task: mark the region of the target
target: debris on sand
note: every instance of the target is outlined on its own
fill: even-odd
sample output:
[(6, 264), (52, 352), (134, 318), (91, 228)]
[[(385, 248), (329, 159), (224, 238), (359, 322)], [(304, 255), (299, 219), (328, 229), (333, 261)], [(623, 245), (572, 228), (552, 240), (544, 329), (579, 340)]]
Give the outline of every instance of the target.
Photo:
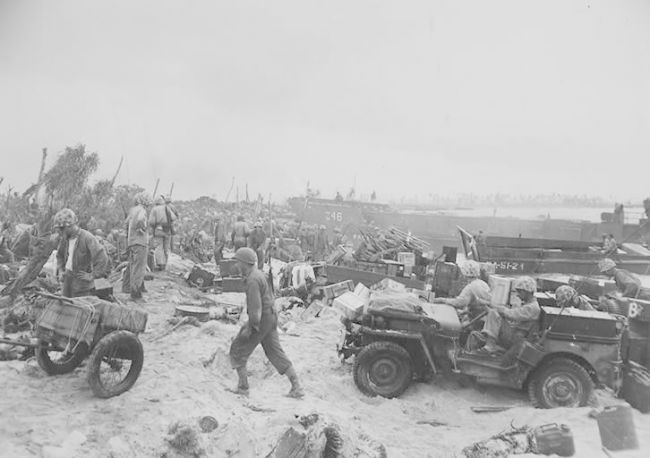
[(197, 458), (205, 455), (205, 450), (201, 445), (198, 432), (191, 425), (181, 422), (176, 422), (170, 425), (168, 432), (169, 437), (166, 438), (166, 442), (171, 446), (174, 451), (184, 457), (190, 457)]
[(274, 448), (266, 457), (271, 458), (296, 458), (300, 457), (315, 458), (338, 458), (350, 456), (373, 458), (382, 458), (386, 456), (386, 450), (384, 446), (370, 438), (362, 432), (347, 429), (345, 433), (339, 425), (317, 413), (312, 413), (298, 417), (298, 425), (289, 427), (279, 438)]
[(199, 425), (201, 429), (204, 433), (210, 432), (218, 428), (219, 424), (219, 423), (214, 417), (210, 416), (204, 416), (199, 419)]
[(217, 336), (220, 334), (221, 330), (221, 326), (217, 323), (214, 321), (209, 321), (201, 325), (201, 333), (211, 336)]
[(527, 426), (517, 428), (512, 427), (510, 431), (501, 432), (485, 440), (477, 442), (463, 449), (462, 452), (466, 458), (505, 458), (511, 455), (515, 454), (534, 453), (532, 438), (531, 428)]
[(169, 324), (173, 324), (173, 326), (152, 339), (152, 341), (157, 341), (170, 334), (180, 327), (184, 325), (191, 325), (197, 327), (201, 326), (201, 324), (196, 317), (183, 317), (182, 319), (178, 319), (178, 317), (172, 317), (168, 319)]

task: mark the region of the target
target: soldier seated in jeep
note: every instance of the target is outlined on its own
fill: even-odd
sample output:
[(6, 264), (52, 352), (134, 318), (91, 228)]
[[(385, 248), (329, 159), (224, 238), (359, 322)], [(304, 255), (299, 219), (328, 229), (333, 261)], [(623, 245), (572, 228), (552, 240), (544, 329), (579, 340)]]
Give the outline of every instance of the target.
[(515, 278), (513, 286), (522, 304), (509, 308), (502, 306), (492, 306), (487, 315), (482, 332), (486, 338), (486, 343), (478, 352), (493, 354), (504, 349), (508, 349), (518, 341), (531, 338), (535, 334), (539, 332), (539, 326), (538, 321), (541, 309), (534, 295), (536, 291), (536, 283), (533, 278), (526, 276)]
[(581, 310), (590, 311), (597, 310), (592, 305), (573, 288), (567, 285), (562, 285), (557, 288), (555, 292), (556, 304), (560, 307), (572, 307)]
[(458, 296), (453, 298), (434, 298), (432, 303), (441, 303), (450, 305), (454, 307), (460, 315), (467, 314), (469, 320), (475, 319), (488, 310), (487, 308), (490, 304), (491, 298), (490, 289), (487, 283), (480, 278), (480, 267), (479, 263), (473, 260), (468, 260), (460, 265), (460, 271), (468, 280), (468, 284), (464, 287)]

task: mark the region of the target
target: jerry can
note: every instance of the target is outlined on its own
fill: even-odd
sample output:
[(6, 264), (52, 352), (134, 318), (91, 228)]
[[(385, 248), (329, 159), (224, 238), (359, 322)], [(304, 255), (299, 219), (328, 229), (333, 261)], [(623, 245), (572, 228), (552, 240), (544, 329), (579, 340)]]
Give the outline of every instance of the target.
[(564, 424), (551, 423), (537, 427), (533, 432), (538, 453), (546, 455), (557, 454), (558, 456), (567, 457), (573, 456), (575, 452), (574, 442), (572, 433), (568, 425)]
[(632, 409), (628, 406), (622, 405), (605, 407), (596, 417), (602, 444), (605, 448), (612, 451), (638, 448), (638, 444), (633, 419)]

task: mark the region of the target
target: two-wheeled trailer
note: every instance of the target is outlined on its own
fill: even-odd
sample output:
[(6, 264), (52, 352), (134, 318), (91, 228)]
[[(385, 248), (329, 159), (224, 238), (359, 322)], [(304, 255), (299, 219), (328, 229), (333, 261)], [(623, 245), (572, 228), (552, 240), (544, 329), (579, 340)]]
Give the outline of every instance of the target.
[(33, 347), (39, 366), (50, 375), (58, 375), (71, 372), (88, 357), (87, 380), (94, 394), (99, 397), (107, 398), (119, 395), (131, 388), (139, 376), (143, 365), (144, 353), (138, 334), (145, 330), (148, 314), (142, 310), (119, 303), (106, 301), (93, 296), (69, 298), (37, 292), (42, 310), (38, 315), (33, 333), (34, 338), (29, 342), (12, 341), (2, 338), (2, 342), (20, 346)]

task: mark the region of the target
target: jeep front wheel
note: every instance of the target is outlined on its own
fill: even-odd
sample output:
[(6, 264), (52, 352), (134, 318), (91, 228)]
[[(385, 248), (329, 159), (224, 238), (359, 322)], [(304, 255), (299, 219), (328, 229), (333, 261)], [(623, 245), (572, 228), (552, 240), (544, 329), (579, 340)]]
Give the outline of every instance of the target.
[(396, 397), (402, 394), (410, 384), (413, 376), (412, 362), (408, 351), (398, 344), (391, 342), (373, 342), (362, 349), (355, 359), (354, 368), (354, 381), (360, 391), (369, 396), (374, 396), (378, 395), (388, 398)]
[(533, 375), (528, 386), (529, 398), (535, 407), (546, 408), (586, 406), (593, 391), (594, 383), (585, 368), (575, 361), (565, 358), (554, 358), (538, 369)]

